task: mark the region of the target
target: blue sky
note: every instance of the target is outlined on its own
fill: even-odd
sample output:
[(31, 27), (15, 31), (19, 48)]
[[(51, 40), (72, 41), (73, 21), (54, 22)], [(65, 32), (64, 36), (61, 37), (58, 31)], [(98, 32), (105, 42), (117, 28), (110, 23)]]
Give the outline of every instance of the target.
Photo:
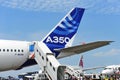
[[(108, 65), (115, 64), (120, 64), (119, 59), (120, 61), (120, 36), (119, 38), (120, 30), (120, 13), (120, 4), (119, 0), (96, 0), (95, 2), (92, 0), (74, 0), (70, 1), (66, 0), (59, 0), (61, 1), (55, 0), (46, 0), (48, 1), (42, 0), (0, 0), (0, 39), (21, 40), (29, 41), (40, 40), (66, 15), (66, 13), (74, 7), (82, 7), (86, 8), (85, 12), (83, 17), (77, 34), (74, 43), (74, 45), (81, 44), (84, 42), (86, 43), (95, 41), (106, 40), (115, 41), (110, 45), (94, 50), (81, 54), (84, 56), (84, 67), (86, 68), (91, 67)], [(17, 71), (9, 71), (0, 73), (1, 76), (5, 76), (12, 75), (16, 76), (17, 74), (32, 71), (38, 70), (39, 68), (38, 66), (35, 66), (27, 68)], [(76, 65), (78, 65), (79, 61), (80, 55), (76, 55), (74, 56), (73, 56), (58, 60), (63, 64)]]

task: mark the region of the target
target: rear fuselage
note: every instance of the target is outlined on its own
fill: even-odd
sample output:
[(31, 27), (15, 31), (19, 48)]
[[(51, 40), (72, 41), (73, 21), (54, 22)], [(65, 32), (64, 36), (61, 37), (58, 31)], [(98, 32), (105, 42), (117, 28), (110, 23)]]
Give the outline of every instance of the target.
[(19, 41), (7, 40), (0, 40), (0, 71), (11, 70), (12, 69), (16, 69), (20, 67), (22, 65), (28, 60), (29, 56), (30, 52), (29, 54), (29, 44), (30, 42), (23, 41)]

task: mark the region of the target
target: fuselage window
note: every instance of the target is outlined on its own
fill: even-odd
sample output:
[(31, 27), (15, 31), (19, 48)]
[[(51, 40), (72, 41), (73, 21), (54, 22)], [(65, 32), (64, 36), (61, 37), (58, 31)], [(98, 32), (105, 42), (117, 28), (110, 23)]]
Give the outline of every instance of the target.
[(7, 52), (9, 52), (9, 49), (7, 49)]
[(21, 50), (21, 52), (24, 52), (24, 50)]
[(19, 48), (18, 51), (19, 52), (20, 52)]
[(16, 52), (16, 49), (14, 49), (14, 52)]
[(13, 49), (11, 49), (11, 52), (13, 52)]
[(18, 49), (19, 50), (13, 49), (15, 50), (11, 49), (5, 49), (7, 50), (3, 49), (0, 49), (0, 53), (1, 51), (6, 52), (4, 51), (10, 52), (8, 51), (14, 52), (12, 51), (17, 52), (17, 51), (20, 52), (24, 52), (23, 48), (22, 50)]
[(5, 52), (5, 49), (3, 49), (3, 52)]

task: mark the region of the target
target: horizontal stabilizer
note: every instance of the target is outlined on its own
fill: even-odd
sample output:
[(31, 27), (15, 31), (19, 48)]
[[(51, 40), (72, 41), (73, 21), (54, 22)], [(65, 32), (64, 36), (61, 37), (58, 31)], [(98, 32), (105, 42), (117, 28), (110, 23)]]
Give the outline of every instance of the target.
[(96, 67), (83, 69), (83, 71), (95, 70), (98, 69), (105, 68), (105, 66), (98, 66), (100, 67)]
[[(55, 49), (55, 51), (61, 52), (60, 53), (58, 56), (58, 58), (66, 57), (67, 56), (71, 56), (72, 55), (81, 53), (95, 49), (109, 44), (114, 41), (96, 41), (98, 42), (94, 42), (81, 45), (74, 46), (66, 48), (59, 49)], [(60, 56), (61, 57), (59, 57), (59, 56)]]

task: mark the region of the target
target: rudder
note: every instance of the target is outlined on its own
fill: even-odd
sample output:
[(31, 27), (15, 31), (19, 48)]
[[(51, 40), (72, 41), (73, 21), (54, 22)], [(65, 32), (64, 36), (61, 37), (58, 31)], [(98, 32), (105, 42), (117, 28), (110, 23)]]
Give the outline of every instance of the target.
[(43, 41), (54, 54), (55, 52), (56, 57), (59, 53), (54, 51), (54, 49), (64, 48), (66, 45), (67, 44), (69, 43), (72, 38), (73, 40), (73, 38), (77, 31), (81, 20), (84, 12), (84, 9), (82, 8), (74, 8), (61, 20), (55, 27), (43, 40)]

